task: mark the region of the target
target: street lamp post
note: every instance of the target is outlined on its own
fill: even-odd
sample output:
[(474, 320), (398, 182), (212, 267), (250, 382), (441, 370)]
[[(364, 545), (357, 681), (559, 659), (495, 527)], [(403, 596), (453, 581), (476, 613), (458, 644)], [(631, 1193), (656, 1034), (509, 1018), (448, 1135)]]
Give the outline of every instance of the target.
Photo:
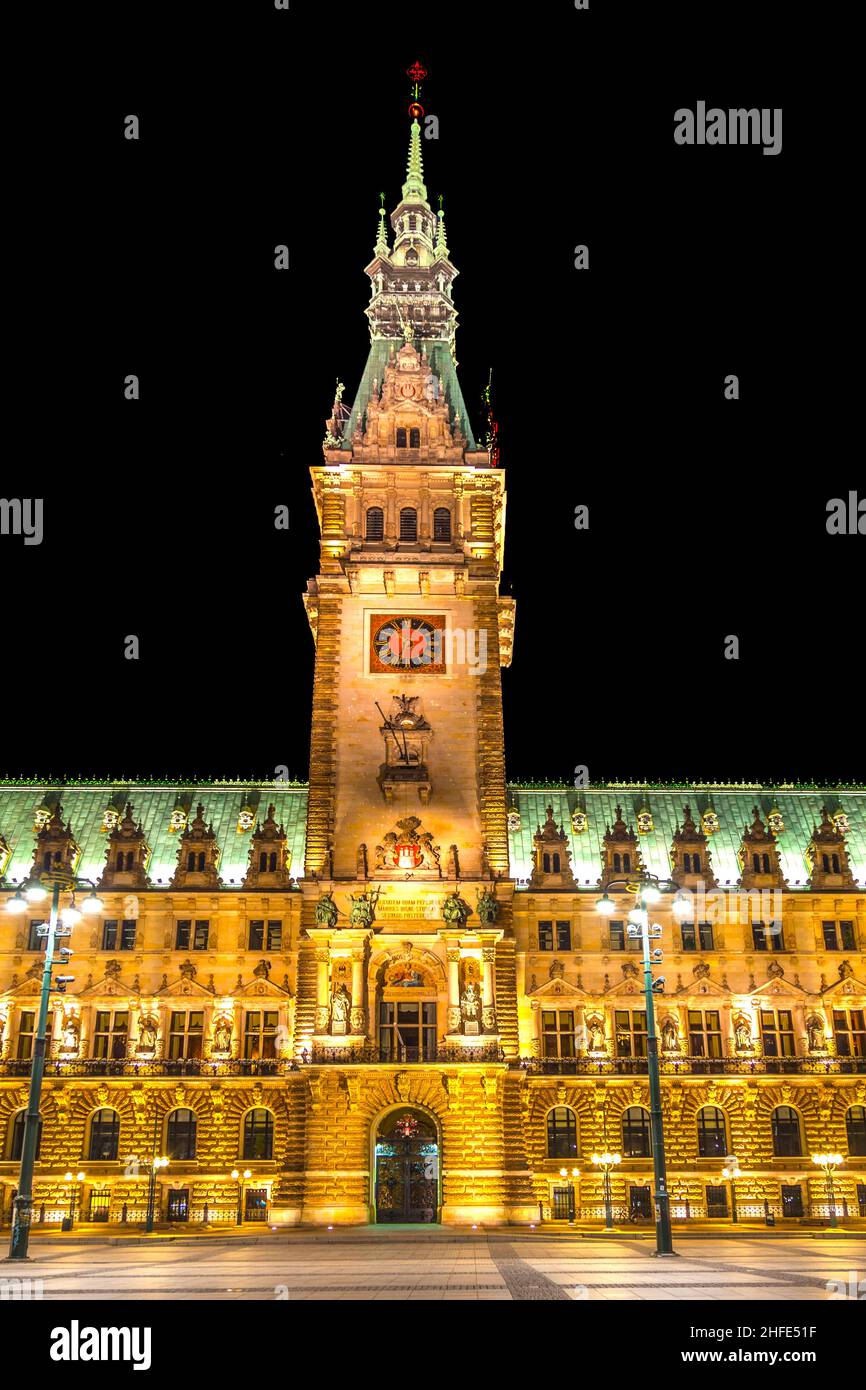
[(822, 1169), (826, 1178), (830, 1210), (829, 1225), (834, 1228), (838, 1226), (833, 1176), (835, 1171), (843, 1162), (842, 1154), (835, 1153), (820, 1153), (812, 1155), (812, 1162)]
[(580, 1175), (580, 1170), (574, 1166), (571, 1170), (571, 1175), (569, 1180), (569, 1170), (564, 1167), (560, 1169), (560, 1175), (566, 1182), (567, 1189), (569, 1196), (569, 1222), (575, 1221), (575, 1212), (576, 1208), (575, 1199), (575, 1183)]
[(729, 1181), (731, 1196), (731, 1216), (732, 1222), (737, 1223), (738, 1219), (735, 1182), (740, 1173), (739, 1158), (735, 1155), (729, 1155), (726, 1160), (726, 1165), (722, 1171), (723, 1178)]
[[(41, 1091), (46, 1052), (48, 1012), (56, 938), (70, 935), (73, 924), (81, 915), (74, 903), (74, 888), (84, 886), (91, 890), (81, 907), (84, 912), (100, 912), (103, 905), (95, 893), (91, 880), (78, 878), (63, 871), (44, 873), (41, 881), (34, 879), (7, 901), (6, 910), (12, 913), (26, 913), (28, 903), (42, 901), (47, 895), (46, 882), (52, 885), (49, 923), (39, 933), (46, 941), (36, 1034), (34, 1038), (27, 1109), (23, 1136), (18, 1191), (13, 1203), (12, 1231), (8, 1259), (27, 1260), (32, 1216), (33, 1176), (39, 1128)], [(60, 911), (60, 895), (64, 889), (73, 890), (73, 903)], [(58, 976), (58, 985), (62, 988), (72, 977)], [(65, 960), (71, 953), (70, 948), (60, 947), (60, 952)]]
[(591, 1154), (591, 1162), (602, 1169), (603, 1175), (603, 1187), (605, 1210), (605, 1225), (608, 1230), (613, 1229), (610, 1173), (621, 1161), (621, 1154), (606, 1151), (600, 1154), (595, 1153)]
[[(628, 936), (640, 938), (643, 950), (644, 984), (647, 1021), (647, 1053), (656, 1215), (656, 1255), (673, 1255), (669, 1192), (667, 1187), (657, 1034), (655, 1025), (654, 994), (656, 986), (664, 985), (664, 976), (653, 981), (652, 964), (662, 961), (661, 948), (656, 948), (651, 955), (650, 938), (657, 939), (661, 937), (661, 927), (654, 925), (650, 929), (648, 906), (660, 900), (663, 891), (675, 892), (674, 911), (679, 915), (680, 910), (691, 911), (691, 903), (679, 891), (678, 885), (668, 880), (661, 881), (652, 875), (645, 875), (640, 879), (614, 879), (607, 885), (607, 889), (620, 887), (637, 896), (639, 905), (629, 913)], [(611, 915), (615, 905), (606, 891), (595, 907), (605, 915)]]
[(69, 1170), (65, 1175), (65, 1181), (70, 1184), (70, 1194), (68, 1216), (62, 1223), (62, 1229), (67, 1230), (71, 1230), (74, 1224), (75, 1214), (75, 1205), (78, 1188), (85, 1180), (85, 1176), (84, 1172), (73, 1173)]
[(231, 1171), (231, 1178), (237, 1182), (238, 1188), (236, 1223), (239, 1226), (243, 1224), (243, 1199), (244, 1183), (250, 1180), (252, 1176), (251, 1170), (246, 1169), (241, 1172), (237, 1169)]

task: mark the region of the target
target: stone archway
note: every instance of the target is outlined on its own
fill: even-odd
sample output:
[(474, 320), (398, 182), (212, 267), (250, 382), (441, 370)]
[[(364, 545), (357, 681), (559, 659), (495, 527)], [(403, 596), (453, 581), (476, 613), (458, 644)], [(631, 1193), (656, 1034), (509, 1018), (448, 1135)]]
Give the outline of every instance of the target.
[(373, 1143), (374, 1163), (374, 1210), (376, 1224), (432, 1224), (439, 1221), (440, 1201), (440, 1168), (441, 1146), (436, 1122), (428, 1112), (410, 1105), (403, 1105), (387, 1111), (376, 1123)]

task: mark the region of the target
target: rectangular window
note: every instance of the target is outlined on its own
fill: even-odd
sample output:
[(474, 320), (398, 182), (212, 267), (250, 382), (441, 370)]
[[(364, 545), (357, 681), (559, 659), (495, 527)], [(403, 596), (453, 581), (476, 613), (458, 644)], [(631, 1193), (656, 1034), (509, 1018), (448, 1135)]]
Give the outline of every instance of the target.
[(264, 947), (264, 920), (252, 920), (249, 924), (249, 935), (248, 946), (251, 951), (261, 951)]
[(32, 1058), (36, 1023), (36, 1012), (29, 1011), (22, 1011), (19, 1017), (17, 1047), (17, 1056), (19, 1060), (28, 1060)]
[(45, 951), (47, 946), (47, 935), (40, 935), (38, 931), (48, 925), (44, 920), (33, 920), (29, 922), (28, 943), (27, 949), (31, 951)]
[(539, 921), (538, 926), (539, 951), (551, 951), (554, 949), (553, 928), (553, 923), (550, 921)]
[(781, 921), (774, 921), (769, 924), (768, 930), (769, 946), (772, 951), (781, 952), (786, 951), (784, 938), (783, 925)]
[(829, 951), (834, 951), (838, 950), (838, 946), (836, 924), (834, 921), (823, 921), (822, 926), (824, 944), (824, 948)]
[(557, 1011), (551, 1010), (542, 1010), (542, 1051), (544, 1057), (572, 1058), (575, 1054), (575, 1034), (574, 1013), (570, 1010)]
[(176, 928), (176, 934), (175, 949), (180, 950), (189, 950), (190, 945), (191, 923), (190, 919), (183, 919), (177, 921)]
[(708, 1218), (722, 1218), (728, 1216), (728, 1208), (727, 1189), (723, 1186), (706, 1186), (706, 1206)]
[(171, 1013), (169, 1035), (169, 1058), (174, 1059), (200, 1058), (202, 1054), (203, 1020), (204, 1016), (202, 1011), (179, 1011)]
[(247, 1011), (245, 1017), (244, 1040), (244, 1058), (249, 1060), (258, 1059), (273, 1059), (276, 1054), (275, 1049), (278, 1020), (278, 1012), (274, 1010), (260, 1011)]
[(714, 949), (713, 925), (708, 922), (696, 923), (685, 923), (681, 925), (682, 941), (682, 950), (687, 951), (695, 951), (699, 944), (701, 951), (710, 951)]
[(638, 1011), (616, 1010), (615, 1017), (616, 1052), (617, 1057), (643, 1057), (647, 1056), (646, 1019), (646, 1011)]
[(137, 924), (135, 919), (123, 919), (121, 925), (121, 932), (120, 949), (123, 951), (134, 950), (136, 942), (136, 930)]
[(209, 928), (209, 920), (196, 920), (194, 934), (192, 949), (196, 951), (206, 950), (208, 946)]
[(282, 920), (269, 920), (267, 926), (267, 950), (275, 952), (282, 950)]
[(609, 949), (612, 951), (621, 951), (625, 949), (625, 941), (624, 922), (620, 920), (617, 921), (611, 920), (609, 924)]
[(680, 928), (681, 932), (682, 948), (683, 952), (696, 950), (697, 942), (696, 923), (683, 923)]
[(715, 949), (714, 944), (713, 925), (709, 922), (701, 922), (699, 925), (699, 936), (701, 949), (705, 951), (711, 951)]
[(846, 920), (839, 923), (841, 939), (841, 948), (844, 950), (857, 950), (853, 921)]
[(109, 919), (103, 922), (102, 949), (106, 951), (123, 950), (135, 950), (136, 921), (132, 919)]
[(866, 1011), (859, 1009), (846, 1010), (833, 1009), (833, 1023), (837, 1054), (841, 1057), (866, 1057)]
[(752, 923), (753, 946), (756, 951), (767, 951), (767, 946), (766, 931), (765, 924), (761, 921)]
[(720, 1058), (722, 1054), (722, 1037), (719, 1011), (713, 1010), (689, 1010), (688, 1017), (690, 1048), (690, 1055), (699, 1058)]
[(103, 951), (114, 951), (117, 947), (118, 919), (108, 919), (103, 922), (102, 947)]
[(435, 1057), (437, 1044), (436, 1031), (436, 1002), (384, 1001), (380, 1004), (379, 1019), (379, 1049), (384, 1058), (405, 1061), (421, 1060)]
[(98, 1010), (95, 1015), (92, 1054), (94, 1058), (123, 1059), (127, 1054), (128, 1028), (128, 1014), (125, 1010), (117, 1012)]
[(794, 1034), (791, 1010), (770, 1010), (762, 1009), (760, 1013), (761, 1029), (765, 1057), (795, 1057)]
[(571, 951), (571, 924), (567, 921), (556, 921), (556, 934), (557, 950), (562, 951)]

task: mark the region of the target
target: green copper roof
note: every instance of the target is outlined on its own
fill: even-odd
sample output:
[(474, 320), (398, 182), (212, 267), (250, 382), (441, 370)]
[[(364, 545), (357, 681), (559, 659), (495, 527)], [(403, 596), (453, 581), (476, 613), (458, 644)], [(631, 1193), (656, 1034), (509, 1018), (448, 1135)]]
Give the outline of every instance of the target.
[[(459, 413), (461, 429), (467, 440), (466, 448), (471, 452), (477, 449), (451, 351), (447, 343), (433, 340), (418, 340), (415, 345), (426, 349), (432, 372), (438, 377), (450, 407), (449, 419), (452, 426)], [(350, 448), (358, 419), (365, 414), (373, 389), (373, 380), (377, 380), (380, 390), (384, 379), (384, 370), (388, 363), (391, 350), (398, 351), (403, 344), (397, 340), (376, 339), (371, 344), (367, 361), (343, 435), (343, 447)]]
[(180, 798), (194, 816), (197, 802), (203, 803), (205, 819), (212, 822), (221, 852), (220, 875), (226, 888), (241, 882), (247, 870), (251, 832), (237, 833), (238, 813), (248, 804), (259, 821), (265, 818), (268, 803), (276, 804), (275, 818), (284, 825), (291, 853), (290, 868), (295, 877), (303, 874), (307, 789), (303, 785), (224, 783), (146, 785), (118, 782), (101, 784), (0, 783), (0, 830), (13, 852), (5, 874), (6, 884), (24, 879), (31, 870), (35, 845), (34, 818), (38, 807), (62, 803), (64, 821), (69, 821), (82, 852), (77, 871), (83, 877), (98, 881), (105, 864), (108, 836), (101, 828), (105, 809), (110, 807), (121, 812), (126, 801), (132, 801), (136, 820), (140, 820), (152, 853), (148, 872), (154, 887), (168, 886), (176, 868), (179, 834), (169, 832), (170, 816)]
[[(683, 807), (687, 802), (697, 823), (711, 802), (721, 828), (707, 838), (713, 869), (721, 888), (736, 884), (740, 874), (737, 856), (744, 827), (753, 821), (752, 807), (758, 806), (764, 820), (773, 809), (781, 813), (785, 827), (777, 839), (783, 871), (791, 890), (803, 889), (809, 872), (804, 857), (814, 826), (820, 823), (822, 806), (826, 804), (831, 814), (842, 809), (847, 815), (850, 827), (846, 845), (854, 879), (866, 884), (866, 788), (764, 788), (760, 786), (730, 786), (690, 785), (675, 789), (638, 785), (625, 785), (575, 790), (561, 786), (510, 785), (507, 804), (520, 812), (520, 829), (509, 833), (511, 875), (519, 880), (528, 878), (533, 868), (533, 837), (539, 825), (544, 825), (546, 805), (552, 805), (555, 821), (565, 829), (572, 855), (572, 870), (580, 888), (595, 887), (600, 873), (602, 843), (606, 826), (614, 822), (616, 805), (620, 804), (624, 821), (636, 825), (638, 812), (646, 807), (653, 817), (653, 830), (637, 837), (645, 868), (662, 878), (670, 872), (670, 846), (677, 822), (683, 822)], [(576, 834), (570, 826), (574, 809), (586, 810), (589, 829)]]
[(418, 201), (427, 202), (427, 192), (423, 177), (423, 162), (420, 125), (417, 120), (413, 120), (410, 131), (410, 144), (407, 168), (407, 179), (402, 188), (402, 201)]

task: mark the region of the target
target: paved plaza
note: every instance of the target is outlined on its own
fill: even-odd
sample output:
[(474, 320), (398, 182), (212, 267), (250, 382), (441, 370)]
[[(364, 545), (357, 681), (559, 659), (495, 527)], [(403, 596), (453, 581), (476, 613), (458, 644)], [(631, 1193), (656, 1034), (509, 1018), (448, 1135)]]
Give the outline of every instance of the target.
[(150, 1298), (171, 1301), (205, 1299), (244, 1300), (654, 1300), (827, 1301), (831, 1296), (862, 1300), (866, 1291), (866, 1240), (862, 1236), (719, 1239), (711, 1236), (682, 1239), (677, 1258), (656, 1258), (652, 1241), (502, 1230), (449, 1232), (414, 1227), (374, 1231), (269, 1233), (259, 1238), (144, 1239), (113, 1244), (92, 1240), (33, 1240), (28, 1265), (0, 1264), (0, 1280), (18, 1277), (41, 1281), (37, 1295), (46, 1299), (111, 1300)]

